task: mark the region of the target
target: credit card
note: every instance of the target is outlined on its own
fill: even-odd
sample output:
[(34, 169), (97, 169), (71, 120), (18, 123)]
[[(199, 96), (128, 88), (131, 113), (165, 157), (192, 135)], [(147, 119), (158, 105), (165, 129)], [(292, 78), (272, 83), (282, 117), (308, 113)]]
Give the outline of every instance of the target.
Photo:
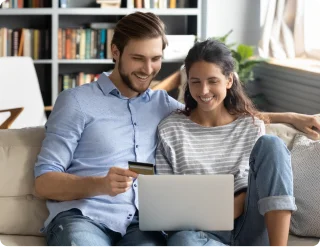
[(154, 165), (150, 163), (144, 163), (140, 162), (128, 161), (128, 165), (129, 169), (130, 170), (139, 174), (150, 175), (154, 175), (155, 173), (154, 169)]

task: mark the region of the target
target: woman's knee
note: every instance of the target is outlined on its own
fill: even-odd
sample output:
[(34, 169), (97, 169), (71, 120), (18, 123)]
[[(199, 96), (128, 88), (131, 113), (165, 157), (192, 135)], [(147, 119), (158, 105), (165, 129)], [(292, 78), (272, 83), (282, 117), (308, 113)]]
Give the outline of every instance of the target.
[(271, 135), (262, 135), (257, 141), (255, 145), (255, 146), (259, 147), (264, 150), (275, 150), (286, 149), (286, 146), (282, 139), (277, 136)]

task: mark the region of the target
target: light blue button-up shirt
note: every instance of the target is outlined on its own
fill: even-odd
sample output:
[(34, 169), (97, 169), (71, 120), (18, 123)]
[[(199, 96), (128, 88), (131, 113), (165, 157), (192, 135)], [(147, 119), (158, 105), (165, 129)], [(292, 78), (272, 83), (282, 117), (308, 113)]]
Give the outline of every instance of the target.
[[(53, 110), (46, 124), (46, 136), (42, 144), (42, 148), (37, 160), (34, 171), (36, 177), (48, 172), (63, 172), (80, 176), (105, 176), (112, 166), (128, 168), (128, 161), (155, 163), (155, 151), (157, 143), (157, 137), (156, 133), (159, 122), (173, 111), (183, 106), (172, 98), (164, 90), (154, 91), (149, 89), (137, 97), (131, 99), (124, 97), (111, 81), (106, 73), (102, 73), (97, 82), (95, 82), (62, 92), (57, 99)], [(104, 195), (78, 200), (60, 202), (51, 200), (47, 200), (47, 206), (50, 214), (44, 225), (46, 227), (58, 213), (74, 208), (80, 209), (84, 215), (103, 224), (110, 229), (124, 235), (138, 207), (137, 183), (135, 180), (131, 189), (114, 197)]]

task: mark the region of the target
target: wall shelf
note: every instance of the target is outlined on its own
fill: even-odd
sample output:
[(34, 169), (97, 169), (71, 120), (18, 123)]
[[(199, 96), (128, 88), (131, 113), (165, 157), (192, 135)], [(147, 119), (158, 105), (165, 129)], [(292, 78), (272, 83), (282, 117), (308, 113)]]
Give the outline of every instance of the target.
[[(49, 59), (38, 60), (34, 60), (34, 62), (38, 76), (41, 89), (43, 93), (44, 101), (47, 105), (53, 105), (59, 93), (59, 74), (74, 73), (84, 71), (87, 73), (100, 73), (104, 70), (111, 70), (114, 65), (111, 59), (96, 59), (74, 60), (58, 59), (58, 28), (64, 28), (82, 26), (94, 22), (115, 22), (123, 16), (137, 11), (148, 12), (152, 12), (159, 16), (163, 20), (167, 27), (167, 34), (192, 34), (201, 37), (202, 4), (202, 0), (188, 0), (190, 8), (160, 9), (126, 8), (110, 9), (91, 7), (86, 6), (96, 6), (96, 0), (68, 0), (69, 8), (59, 8), (59, 0), (52, 0), (50, 3), (51, 8), (34, 8), (12, 9), (0, 9), (0, 26), (12, 29), (21, 28), (30, 28), (49, 29), (51, 40), (50, 54)], [(164, 59), (161, 71), (158, 76), (163, 79), (176, 70), (178, 70), (183, 62), (183, 59)]]

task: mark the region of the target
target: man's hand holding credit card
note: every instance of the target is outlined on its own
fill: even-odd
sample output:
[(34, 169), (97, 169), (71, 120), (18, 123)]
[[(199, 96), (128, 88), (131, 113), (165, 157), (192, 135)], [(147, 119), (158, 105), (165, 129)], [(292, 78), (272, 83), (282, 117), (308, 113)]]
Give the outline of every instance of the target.
[(149, 175), (153, 175), (155, 174), (154, 165), (150, 163), (144, 163), (140, 162), (128, 161), (128, 165), (129, 169), (130, 170), (139, 174)]

